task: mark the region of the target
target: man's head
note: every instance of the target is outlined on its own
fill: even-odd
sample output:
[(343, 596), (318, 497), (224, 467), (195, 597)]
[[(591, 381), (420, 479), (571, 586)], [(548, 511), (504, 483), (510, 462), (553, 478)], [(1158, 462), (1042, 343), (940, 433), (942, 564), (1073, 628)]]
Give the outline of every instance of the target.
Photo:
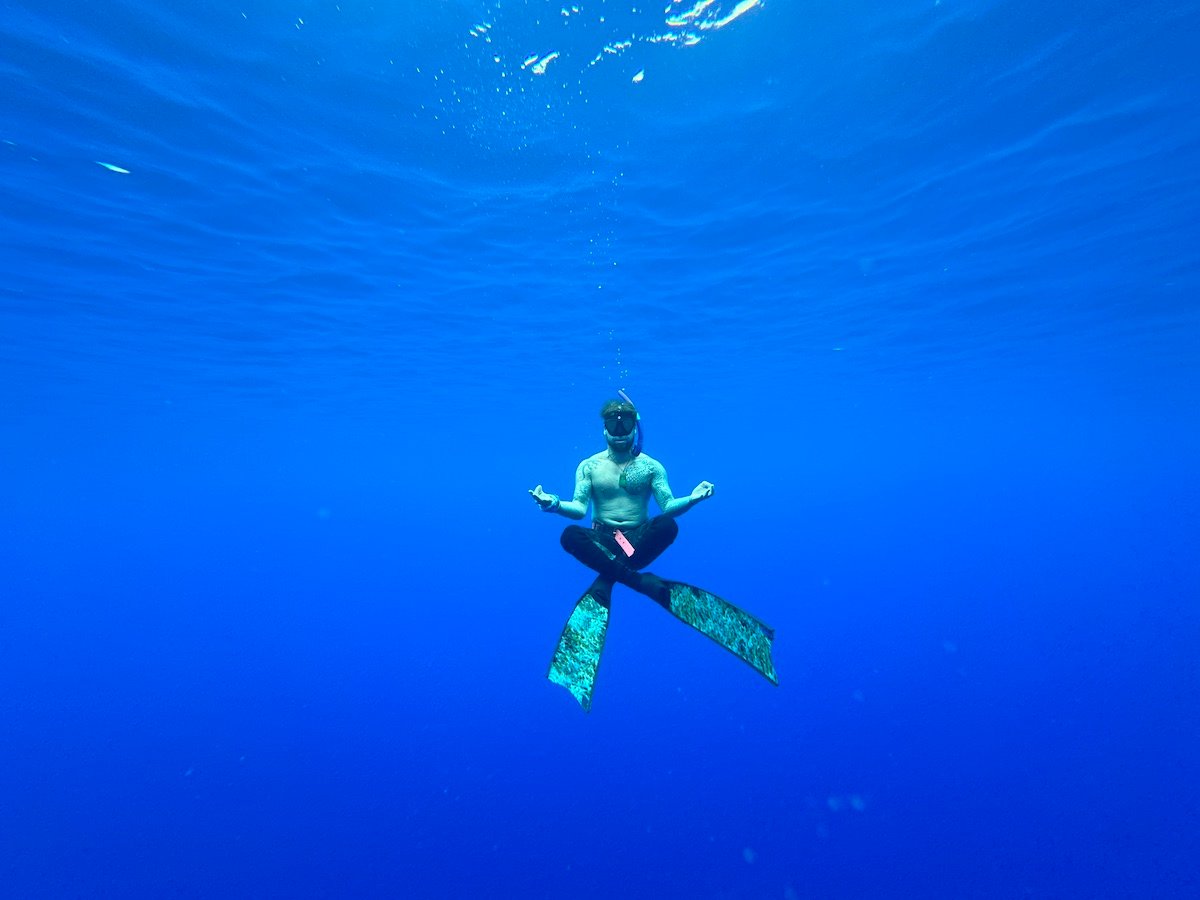
[(621, 400), (610, 400), (603, 405), (600, 414), (604, 422), (605, 437), (610, 447), (615, 450), (628, 450), (633, 447), (638, 417), (636, 409), (631, 403)]

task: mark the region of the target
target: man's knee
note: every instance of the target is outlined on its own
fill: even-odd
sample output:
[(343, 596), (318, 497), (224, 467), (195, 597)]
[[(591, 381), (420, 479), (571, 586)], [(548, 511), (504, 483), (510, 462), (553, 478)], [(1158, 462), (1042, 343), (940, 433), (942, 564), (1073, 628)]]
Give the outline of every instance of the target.
[(655, 524), (659, 532), (667, 543), (673, 542), (677, 536), (679, 531), (678, 523), (674, 517), (662, 516), (658, 516)]
[(590, 540), (590, 535), (587, 529), (577, 525), (568, 525), (564, 529), (560, 536), (560, 543), (564, 550), (570, 553), (576, 548), (580, 546), (582, 542)]

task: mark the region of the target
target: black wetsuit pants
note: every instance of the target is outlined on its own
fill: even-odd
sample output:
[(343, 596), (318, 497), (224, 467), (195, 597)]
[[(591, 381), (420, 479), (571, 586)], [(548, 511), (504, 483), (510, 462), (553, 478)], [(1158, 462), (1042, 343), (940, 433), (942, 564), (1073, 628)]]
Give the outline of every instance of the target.
[(634, 549), (633, 556), (627, 556), (615, 538), (615, 529), (611, 526), (595, 524), (590, 528), (574, 525), (566, 526), (559, 540), (565, 550), (600, 576), (595, 586), (606, 594), (613, 583), (619, 582), (646, 593), (642, 577), (637, 573), (659, 557), (674, 541), (678, 533), (678, 525), (673, 517), (661, 515), (650, 519), (638, 527), (620, 530)]

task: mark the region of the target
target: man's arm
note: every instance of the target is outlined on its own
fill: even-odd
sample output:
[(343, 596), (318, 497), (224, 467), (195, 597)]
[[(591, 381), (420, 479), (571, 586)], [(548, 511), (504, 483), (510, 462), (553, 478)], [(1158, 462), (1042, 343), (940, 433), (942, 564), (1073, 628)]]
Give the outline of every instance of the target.
[(569, 500), (563, 500), (556, 495), (545, 493), (540, 484), (533, 490), (529, 491), (544, 512), (558, 512), (571, 519), (581, 519), (586, 515), (591, 495), (591, 459), (584, 459), (577, 468), (573, 498)]
[(655, 499), (663, 514), (672, 517), (678, 516), (685, 512), (697, 503), (712, 496), (715, 487), (709, 482), (703, 480), (688, 497), (675, 498), (670, 488), (665, 469), (661, 464), (656, 464), (652, 485), (652, 489)]

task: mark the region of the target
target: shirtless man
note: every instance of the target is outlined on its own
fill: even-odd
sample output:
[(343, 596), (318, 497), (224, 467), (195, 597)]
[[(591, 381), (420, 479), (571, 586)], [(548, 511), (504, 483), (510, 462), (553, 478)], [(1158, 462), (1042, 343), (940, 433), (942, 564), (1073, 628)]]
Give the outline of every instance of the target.
[[(676, 498), (671, 491), (663, 464), (641, 452), (642, 436), (635, 407), (626, 399), (608, 401), (601, 410), (607, 449), (582, 460), (577, 469), (573, 497), (568, 501), (544, 491), (541, 484), (529, 492), (543, 512), (558, 513), (576, 521), (585, 517), (590, 502), (594, 510), (591, 529), (569, 524), (562, 533), (561, 542), (565, 550), (599, 574), (589, 591), (605, 609), (610, 605), (612, 584), (620, 582), (669, 608), (669, 587), (655, 575), (639, 571), (655, 560), (674, 540), (679, 530), (674, 518), (713, 495), (714, 485), (704, 480), (686, 497)], [(650, 519), (647, 506), (652, 495), (662, 513)]]

